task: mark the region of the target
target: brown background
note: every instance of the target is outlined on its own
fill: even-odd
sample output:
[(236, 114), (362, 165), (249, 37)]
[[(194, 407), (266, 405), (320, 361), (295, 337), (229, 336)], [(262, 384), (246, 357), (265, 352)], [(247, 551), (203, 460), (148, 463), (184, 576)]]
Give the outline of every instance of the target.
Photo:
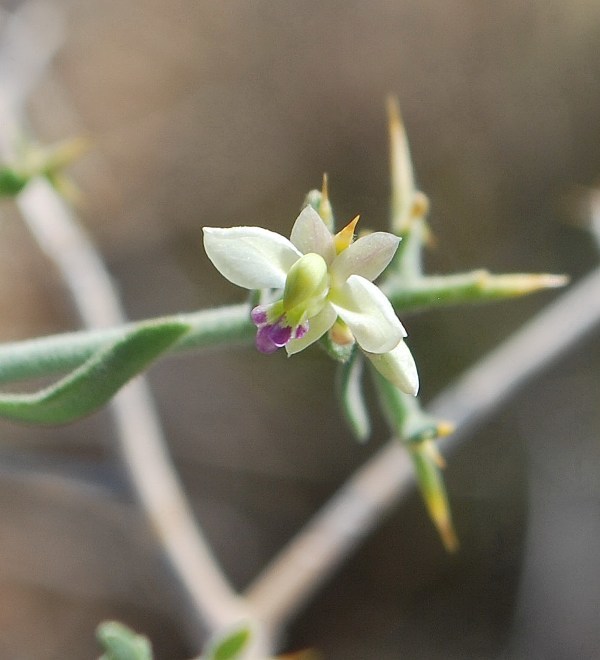
[[(305, 193), (328, 171), (333, 202), (340, 220), (360, 212), (365, 226), (385, 228), (388, 194), (386, 128), (383, 101), (390, 91), (400, 95), (420, 184), (432, 200), (431, 223), (439, 244), (427, 262), (432, 273), (486, 266), (495, 271), (541, 270), (581, 275), (595, 264), (596, 252), (589, 234), (571, 224), (574, 192), (595, 182), (600, 172), (600, 7), (592, 0), (514, 2), (373, 0), (369, 1), (62, 1), (54, 4), (66, 21), (66, 43), (30, 105), (31, 122), (44, 142), (82, 133), (93, 137), (95, 148), (72, 172), (86, 196), (82, 216), (105, 256), (133, 319), (242, 300), (243, 294), (212, 270), (201, 248), (201, 225), (259, 224), (287, 234)], [(462, 549), (455, 558), (445, 555), (416, 496), (396, 511), (289, 630), (288, 648), (315, 646), (331, 659), (591, 658), (600, 653), (599, 478), (598, 337), (583, 344), (509, 405), (458, 454), (446, 473)], [(160, 658), (177, 659), (192, 654), (176, 615), (176, 593), (136, 510), (113, 453), (113, 433), (104, 412), (79, 423), (50, 431), (0, 424), (0, 659), (15, 660), (95, 657), (94, 626), (105, 617), (117, 617), (150, 635)], [(386, 439), (380, 421), (370, 445), (357, 446), (341, 422), (330, 390), (335, 369), (316, 350), (291, 360), (240, 349), (215, 351), (164, 361), (150, 372), (172, 451), (199, 516), (234, 583), (242, 587), (357, 465)], [(553, 297), (546, 294), (522, 301), (418, 315), (405, 319), (427, 400)], [(38, 253), (8, 202), (0, 207), (0, 337), (9, 340), (70, 329), (77, 323), (57, 277)]]

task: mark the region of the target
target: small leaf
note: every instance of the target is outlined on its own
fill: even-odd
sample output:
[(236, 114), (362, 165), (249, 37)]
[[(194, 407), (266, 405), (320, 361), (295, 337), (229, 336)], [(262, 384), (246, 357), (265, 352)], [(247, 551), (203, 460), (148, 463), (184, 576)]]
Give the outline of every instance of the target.
[(128, 381), (143, 370), (189, 330), (189, 325), (178, 321), (153, 322), (140, 326), (123, 337), (101, 349), (68, 375), (51, 386), (30, 394), (0, 394), (0, 416), (17, 421), (41, 424), (65, 423), (88, 414), (102, 406)]
[(233, 632), (217, 642), (214, 648), (208, 653), (207, 660), (236, 660), (241, 657), (241, 653), (246, 649), (251, 637), (251, 632), (249, 628), (245, 627)]
[(365, 442), (369, 437), (371, 430), (369, 417), (363, 394), (361, 381), (363, 372), (364, 361), (361, 354), (356, 350), (347, 362), (340, 365), (338, 373), (338, 393), (342, 411), (346, 420), (357, 439), (361, 442)]
[(152, 660), (153, 656), (151, 645), (148, 639), (144, 636), (138, 634), (119, 622), (112, 621), (108, 621), (99, 625), (96, 632), (96, 636), (105, 653), (100, 660)]

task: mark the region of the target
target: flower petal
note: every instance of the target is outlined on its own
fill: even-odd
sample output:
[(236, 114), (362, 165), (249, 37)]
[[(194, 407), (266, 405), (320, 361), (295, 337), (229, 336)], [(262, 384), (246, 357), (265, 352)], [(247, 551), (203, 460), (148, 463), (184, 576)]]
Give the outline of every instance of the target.
[(291, 233), (290, 240), (303, 254), (314, 253), (318, 254), (323, 257), (327, 264), (331, 264), (335, 256), (333, 237), (319, 214), (314, 210), (312, 206), (308, 205), (301, 212), (295, 222)]
[(374, 353), (384, 353), (393, 349), (406, 334), (405, 330), (396, 315), (390, 302), (377, 286), (360, 276), (352, 274), (342, 288), (331, 291), (329, 300), (339, 316), (347, 323), (362, 349)]
[(332, 277), (341, 284), (352, 274), (360, 275), (371, 282), (380, 275), (390, 262), (396, 251), (401, 238), (386, 232), (376, 232), (360, 238), (337, 256), (331, 267)]
[(370, 359), (374, 367), (389, 381), (403, 392), (416, 397), (419, 386), (419, 380), (416, 365), (412, 355), (408, 347), (402, 339), (392, 351), (386, 353), (380, 354), (371, 353), (364, 351), (365, 355)]
[(299, 352), (318, 340), (332, 327), (335, 322), (337, 317), (337, 313), (331, 305), (326, 304), (322, 310), (308, 321), (308, 331), (300, 338), (291, 340), (286, 346), (286, 350), (289, 356)]
[(288, 270), (302, 255), (288, 239), (274, 232), (258, 227), (244, 227), (220, 228), (204, 227), (204, 247), (209, 258), (220, 273), (231, 282), (246, 289), (283, 288)]

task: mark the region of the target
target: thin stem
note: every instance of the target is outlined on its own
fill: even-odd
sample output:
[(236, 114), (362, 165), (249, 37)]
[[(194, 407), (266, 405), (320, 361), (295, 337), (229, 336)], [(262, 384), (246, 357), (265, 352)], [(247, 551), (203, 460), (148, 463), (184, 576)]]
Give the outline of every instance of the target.
[[(15, 342), (0, 344), (0, 384), (35, 377), (52, 375), (70, 370), (76, 367), (108, 343), (113, 342), (147, 321), (128, 323), (105, 329), (68, 333)], [(246, 303), (179, 315), (154, 319), (157, 322), (173, 320), (180, 320), (190, 325), (191, 329), (174, 347), (175, 352), (223, 344), (242, 343), (250, 343), (254, 336), (256, 329), (250, 321), (249, 307)]]
[[(255, 613), (271, 631), (280, 631), (326, 579), (330, 577), (365, 536), (375, 529), (391, 508), (412, 491), (415, 480), (408, 454), (396, 439), (392, 439), (351, 477), (337, 493), (274, 559), (253, 582), (246, 591), (246, 598)], [(444, 454), (450, 455), (476, 427), (488, 418), (530, 379), (570, 349), (600, 322), (600, 267), (575, 285), (490, 354), (470, 369), (453, 385), (439, 395), (428, 407), (428, 412), (437, 417), (450, 419), (456, 423), (456, 432), (445, 444)]]
[[(393, 276), (380, 285), (400, 312), (415, 311), (419, 309), (496, 300), (524, 295), (540, 289), (565, 285), (567, 279), (561, 275), (527, 274), (493, 275), (483, 270), (447, 276), (417, 278), (406, 283)], [(148, 320), (105, 329), (57, 335), (16, 342), (0, 344), (0, 384), (33, 377), (46, 376), (67, 371), (76, 367), (105, 345), (121, 337), (127, 332)], [(239, 304), (152, 320), (157, 322), (176, 319), (186, 322), (192, 329), (173, 348), (174, 352), (233, 343), (250, 343), (256, 331), (249, 318), (249, 304)]]

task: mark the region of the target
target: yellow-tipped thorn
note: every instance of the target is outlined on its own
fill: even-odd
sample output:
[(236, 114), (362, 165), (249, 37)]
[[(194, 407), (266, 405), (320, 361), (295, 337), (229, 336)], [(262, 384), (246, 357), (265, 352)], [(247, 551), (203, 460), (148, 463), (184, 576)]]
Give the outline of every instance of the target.
[(456, 430), (456, 426), (453, 422), (445, 420), (440, 420), (442, 421), (438, 421), (436, 429), (437, 431), (437, 437), (441, 438), (446, 437), (452, 434)]
[(419, 211), (418, 207), (422, 201), (420, 199), (416, 208), (414, 204), (415, 198), (415, 188), (413, 168), (406, 132), (401, 117), (398, 99), (394, 96), (389, 96), (387, 100), (388, 123), (389, 129), (390, 152), (391, 192), (391, 226), (394, 233), (401, 235), (409, 231), (412, 223), (415, 219), (414, 212)]
[(322, 200), (326, 200), (329, 201), (328, 194), (328, 176), (326, 172), (323, 173), (322, 182), (322, 188), (321, 192), (322, 196)]
[(523, 273), (500, 275), (491, 275), (486, 271), (482, 271), (481, 280), (482, 288), (488, 288), (497, 290), (498, 292), (508, 296), (515, 296), (524, 295), (548, 288), (558, 288), (564, 286), (570, 282), (569, 276), (544, 273)]
[(436, 525), (446, 551), (453, 553), (459, 549), (460, 543), (450, 520), (447, 520), (442, 522), (436, 523)]
[(530, 276), (531, 281), (530, 284), (533, 288), (529, 290), (533, 291), (538, 289), (553, 288), (559, 288), (567, 285), (570, 281), (569, 276), (561, 274), (535, 274)]
[(329, 199), (328, 188), (328, 178), (327, 173), (323, 173), (323, 177), (320, 202), (319, 203), (319, 214), (330, 231), (333, 231), (334, 225), (333, 210)]
[(424, 449), (428, 455), (438, 468), (445, 469), (447, 463), (439, 451), (439, 450), (433, 441), (429, 440), (424, 443)]
[(340, 253), (351, 245), (354, 239), (355, 229), (361, 215), (356, 215), (342, 230), (335, 235), (334, 239), (334, 243), (337, 253)]
[(386, 103), (390, 133), (392, 133), (402, 129), (402, 123), (398, 99), (397, 96), (391, 94), (387, 96)]

